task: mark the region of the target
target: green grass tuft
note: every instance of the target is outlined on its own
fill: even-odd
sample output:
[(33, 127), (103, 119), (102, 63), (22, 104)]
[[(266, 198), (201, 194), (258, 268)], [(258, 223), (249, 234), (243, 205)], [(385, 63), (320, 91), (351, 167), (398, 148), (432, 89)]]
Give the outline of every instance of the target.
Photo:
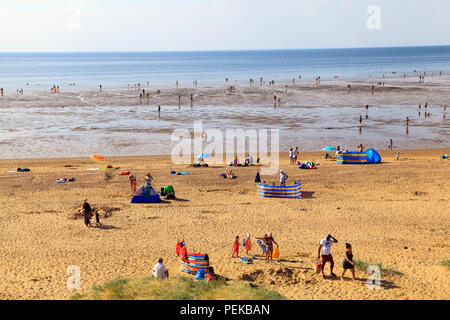
[(450, 271), (450, 260), (444, 260), (440, 262), (439, 265), (446, 268)]
[(368, 261), (356, 259), (354, 262), (356, 268), (360, 269), (361, 270), (366, 271), (369, 266), (372, 265), (377, 265), (380, 269), (381, 275), (403, 275), (403, 272), (402, 272), (398, 270), (394, 267), (383, 267), (381, 263), (376, 263)]
[(210, 282), (204, 281), (199, 281), (186, 277), (173, 277), (166, 279), (156, 279), (152, 277), (146, 277), (138, 279), (117, 279), (109, 282), (103, 285), (95, 285), (89, 292), (82, 294), (76, 294), (70, 298), (74, 300), (281, 300), (285, 298), (277, 292), (260, 286), (251, 285), (243, 281), (231, 281), (219, 280)]

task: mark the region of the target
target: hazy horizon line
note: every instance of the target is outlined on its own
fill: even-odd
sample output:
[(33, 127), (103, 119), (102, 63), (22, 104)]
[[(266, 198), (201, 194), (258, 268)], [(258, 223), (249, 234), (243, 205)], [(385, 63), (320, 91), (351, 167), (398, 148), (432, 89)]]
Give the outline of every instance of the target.
[(372, 46), (350, 47), (307, 48), (287, 48), (245, 49), (218, 49), (196, 50), (197, 49), (189, 50), (137, 50), (127, 51), (123, 50), (113, 51), (104, 51), (100, 50), (96, 51), (28, 51), (0, 51), (0, 54), (15, 53), (169, 53), (202, 52), (221, 52), (266, 51), (289, 51), (312, 50), (335, 50), (358, 49), (375, 49), (398, 48), (409, 48), (432, 47), (450, 47), (450, 44), (436, 44), (434, 45), (421, 45), (399, 46)]

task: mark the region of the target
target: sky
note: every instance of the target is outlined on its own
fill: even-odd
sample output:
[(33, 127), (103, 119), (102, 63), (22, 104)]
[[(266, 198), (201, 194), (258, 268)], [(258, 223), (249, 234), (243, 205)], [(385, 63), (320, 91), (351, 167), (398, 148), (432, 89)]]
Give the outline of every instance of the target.
[(8, 1), (2, 0), (0, 7), (0, 52), (105, 51), (160, 51), (215, 50), (288, 49), (434, 45), (450, 45), (450, 0), (227, 0), (20, 0)]

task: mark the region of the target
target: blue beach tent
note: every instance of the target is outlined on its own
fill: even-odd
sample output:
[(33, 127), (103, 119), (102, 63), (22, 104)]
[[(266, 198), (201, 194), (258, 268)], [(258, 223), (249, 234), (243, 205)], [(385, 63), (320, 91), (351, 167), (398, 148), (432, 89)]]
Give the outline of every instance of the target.
[(366, 151), (367, 163), (380, 163), (381, 161), (381, 157), (376, 150), (372, 149), (369, 149)]
[(151, 185), (143, 185), (136, 191), (131, 201), (131, 203), (159, 203), (161, 200), (158, 194), (155, 190)]

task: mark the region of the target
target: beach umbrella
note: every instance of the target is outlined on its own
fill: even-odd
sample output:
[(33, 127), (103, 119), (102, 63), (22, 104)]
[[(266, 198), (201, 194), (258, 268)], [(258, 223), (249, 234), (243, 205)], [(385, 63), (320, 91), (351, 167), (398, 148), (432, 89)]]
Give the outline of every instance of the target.
[(207, 153), (202, 153), (198, 155), (197, 158), (202, 158), (200, 159), (211, 157), (211, 155)]
[(326, 146), (328, 147), (323, 148), (323, 151), (334, 151), (337, 149), (331, 146)]
[(93, 160), (97, 162), (104, 162), (106, 161), (104, 157), (98, 154), (93, 154), (89, 157)]

